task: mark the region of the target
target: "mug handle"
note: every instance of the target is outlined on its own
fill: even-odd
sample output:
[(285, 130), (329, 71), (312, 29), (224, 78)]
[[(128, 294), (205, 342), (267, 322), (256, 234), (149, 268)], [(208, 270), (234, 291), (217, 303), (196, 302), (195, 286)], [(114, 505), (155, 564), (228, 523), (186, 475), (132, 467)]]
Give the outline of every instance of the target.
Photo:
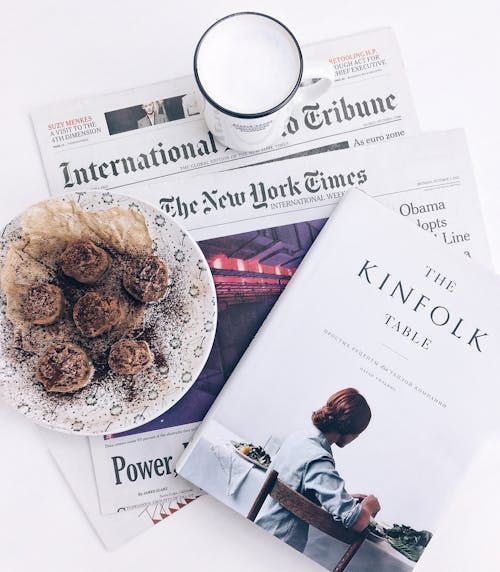
[[(301, 85), (296, 95), (296, 103), (300, 105), (308, 101), (316, 99), (322, 96), (331, 89), (336, 78), (335, 73), (332, 67), (328, 62), (317, 60), (304, 60), (304, 64)], [(316, 81), (309, 81), (307, 80), (318, 80)], [(305, 81), (308, 82), (304, 85)]]

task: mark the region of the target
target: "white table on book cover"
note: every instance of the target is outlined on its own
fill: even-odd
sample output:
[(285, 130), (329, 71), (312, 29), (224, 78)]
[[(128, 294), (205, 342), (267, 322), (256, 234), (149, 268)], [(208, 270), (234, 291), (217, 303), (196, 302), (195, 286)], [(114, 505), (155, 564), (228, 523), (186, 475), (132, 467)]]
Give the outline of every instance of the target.
[[(241, 514), (247, 515), (264, 482), (266, 474), (263, 470), (252, 466), (231, 449), (230, 441), (247, 442), (245, 438), (236, 434), (216, 421), (211, 421), (206, 427), (203, 435), (196, 444), (196, 454), (188, 458), (183, 469), (185, 477), (199, 483), (201, 472), (210, 474), (210, 486), (206, 492)], [(412, 568), (412, 563), (386, 543), (366, 542), (356, 555), (356, 572), (371, 572), (375, 570), (384, 570), (384, 572), (409, 572)], [(311, 528), (307, 545), (304, 552), (308, 557), (330, 569), (334, 567), (346, 550), (346, 545)], [(226, 449), (232, 457), (231, 461), (244, 470), (236, 472), (236, 486), (232, 486), (233, 473), (228, 470), (227, 463), (221, 463), (219, 449)]]
[[(500, 268), (500, 197), (496, 172), (500, 150), (497, 107), (500, 100), (500, 86), (497, 72), (500, 50), (497, 40), (500, 6), (493, 0), (459, 3), (450, 0), (403, 3), (396, 0), (352, 0), (348, 6), (339, 0), (309, 0), (307, 4), (257, 0), (248, 3), (237, 0), (185, 4), (153, 0), (142, 5), (132, 1), (68, 3), (61, 0), (46, 2), (19, 0), (4, 9), (0, 39), (1, 99), (4, 109), (0, 134), (2, 196), (1, 225), (29, 204), (47, 196), (47, 186), (29, 118), (31, 109), (51, 102), (119, 90), (184, 75), (191, 70), (191, 53), (200, 34), (214, 19), (235, 11), (252, 9), (269, 13), (287, 22), (303, 44), (383, 25), (393, 26), (398, 36), (423, 130), (466, 126), (496, 268)], [(1, 538), (0, 569), (9, 572), (32, 570), (57, 572), (99, 570), (124, 572), (166, 567), (177, 570), (254, 571), (258, 554), (258, 570), (309, 571), (323, 569), (210, 498), (205, 497), (111, 554), (104, 550), (49, 455), (36, 427), (0, 402), (0, 447), (2, 458), (0, 477)], [(497, 515), (500, 511), (500, 443), (487, 448), (444, 523), (443, 530), (418, 567), (424, 572), (499, 571), (500, 565), (496, 548)]]

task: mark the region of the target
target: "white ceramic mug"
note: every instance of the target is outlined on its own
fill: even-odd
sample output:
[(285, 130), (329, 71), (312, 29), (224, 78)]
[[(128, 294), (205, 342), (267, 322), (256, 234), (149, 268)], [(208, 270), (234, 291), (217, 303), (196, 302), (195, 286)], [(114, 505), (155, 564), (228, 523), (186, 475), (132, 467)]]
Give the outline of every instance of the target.
[[(194, 53), (194, 72), (197, 88), (198, 105), (210, 130), (216, 138), (227, 147), (243, 152), (258, 151), (275, 143), (283, 132), (295, 104), (319, 95), (330, 88), (335, 74), (326, 62), (304, 62), (299, 44), (294, 36), (286, 26), (270, 16), (254, 12), (241, 12), (224, 17), (216, 22), (202, 35)], [(300, 88), (305, 79), (324, 79), (310, 87)]]

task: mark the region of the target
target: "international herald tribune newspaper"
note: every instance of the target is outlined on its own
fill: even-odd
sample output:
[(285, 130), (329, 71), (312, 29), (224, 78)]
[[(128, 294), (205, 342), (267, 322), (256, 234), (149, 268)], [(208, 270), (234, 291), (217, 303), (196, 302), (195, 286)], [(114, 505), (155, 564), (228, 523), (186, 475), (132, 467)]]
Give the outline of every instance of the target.
[[(392, 30), (385, 28), (306, 46), (303, 51), (306, 60), (321, 61), (330, 67), (334, 82), (321, 79), (301, 88), (300, 99), (280, 139), (275, 145), (253, 154), (240, 154), (223, 147), (206, 129), (194, 93), (193, 79), (188, 76), (122, 92), (53, 105), (34, 111), (32, 117), (41, 152), (51, 195), (59, 195), (67, 191), (100, 190), (130, 194), (154, 203), (167, 214), (175, 216), (205, 244), (205, 253), (212, 266), (218, 290), (219, 306), (242, 322), (241, 333), (215, 371), (212, 354), (202, 376), (191, 392), (193, 404), (179, 402), (184, 408), (184, 420), (165, 414), (161, 423), (140, 428), (130, 435), (91, 439), (95, 473), (102, 513), (115, 512), (125, 508), (190, 499), (200, 493), (171, 471), (180, 452), (232, 370), (271, 306), (279, 295), (341, 194), (339, 188), (326, 195), (283, 198), (279, 207), (275, 201), (273, 217), (266, 216), (270, 207), (249, 208), (239, 223), (240, 210), (214, 210), (210, 195), (192, 198), (208, 209), (206, 214), (182, 217), (182, 203), (207, 189), (187, 186), (185, 181), (193, 175), (208, 175), (249, 165), (275, 162), (276, 176), (284, 175), (284, 194), (292, 163), (278, 160), (314, 155), (317, 166), (327, 173), (337, 150), (368, 149), (418, 132), (417, 120), (397, 41)], [(225, 281), (224, 272), (238, 273), (238, 265), (244, 265), (242, 272), (255, 274), (256, 266), (242, 245), (249, 232), (260, 237), (251, 248), (260, 248), (262, 276), (251, 276), (251, 282)], [(249, 322), (245, 322), (243, 310), (233, 303), (238, 298), (261, 307)], [(173, 458), (155, 473), (154, 461), (162, 458), (161, 447)], [(153, 451), (151, 437), (138, 446), (143, 434), (150, 436), (157, 430), (161, 446)], [(126, 474), (128, 465), (135, 465), (132, 475), (140, 475), (132, 482), (116, 477)], [(60, 442), (54, 456), (65, 456), (64, 444)], [(229, 236), (233, 236), (237, 250), (228, 251)], [(182, 182), (182, 194), (169, 184)], [(219, 178), (215, 175), (209, 182), (216, 184)], [(317, 208), (323, 196), (322, 210)], [(196, 231), (202, 219), (202, 230)], [(224, 338), (222, 322), (219, 329)]]
[(304, 47), (305, 62), (319, 62), (330, 71), (332, 82), (324, 78), (300, 88), (293, 114), (277, 143), (257, 153), (240, 154), (221, 145), (206, 128), (194, 94), (194, 81), (191, 76), (117, 93), (64, 103), (57, 103), (32, 112), (32, 118), (42, 156), (51, 195), (87, 189), (112, 190), (123, 193), (140, 194), (137, 185), (181, 176), (228, 169), (251, 163), (262, 162), (319, 149), (353, 148), (417, 132), (417, 122), (397, 42), (390, 28), (373, 31)]

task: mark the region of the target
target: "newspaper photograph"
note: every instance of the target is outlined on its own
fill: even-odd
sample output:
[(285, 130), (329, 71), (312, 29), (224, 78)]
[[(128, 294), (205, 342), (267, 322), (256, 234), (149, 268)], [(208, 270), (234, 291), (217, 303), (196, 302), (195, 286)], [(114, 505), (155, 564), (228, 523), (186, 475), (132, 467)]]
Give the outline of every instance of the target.
[(68, 191), (89, 190), (112, 190), (128, 194), (140, 193), (136, 185), (192, 174), (219, 171), (300, 154), (367, 145), (417, 132), (417, 120), (396, 38), (391, 28), (384, 28), (307, 46), (303, 49), (305, 61), (319, 62), (331, 72), (330, 79), (309, 80), (299, 91), (298, 103), (280, 139), (276, 144), (256, 153), (239, 153), (222, 146), (206, 128), (194, 91), (194, 78), (189, 76), (123, 92), (48, 106), (33, 112), (32, 119), (42, 156), (51, 195), (57, 195)]
[[(218, 301), (218, 325), (214, 345), (204, 370), (188, 393), (173, 407), (158, 418), (136, 429), (121, 434), (90, 439), (100, 498), (119, 499), (120, 507), (136, 507), (140, 499), (139, 492), (146, 493), (148, 502), (159, 500), (161, 492), (153, 493), (150, 476), (133, 469), (134, 483), (118, 482), (116, 456), (131, 460), (137, 467), (144, 466), (159, 455), (166, 456), (172, 448), (169, 439), (153, 439), (154, 449), (146, 444), (138, 450), (130, 436), (145, 438), (147, 434), (201, 421), (271, 309), (288, 283), (341, 197), (349, 188), (357, 188), (377, 199), (446, 245), (450, 250), (489, 265), (489, 252), (464, 132), (460, 129), (409, 137), (349, 152), (335, 151), (241, 169), (152, 185), (144, 189), (142, 198), (155, 204), (167, 214), (178, 218), (197, 240), (209, 264), (215, 281)], [(128, 462), (120, 461), (120, 467)]]

